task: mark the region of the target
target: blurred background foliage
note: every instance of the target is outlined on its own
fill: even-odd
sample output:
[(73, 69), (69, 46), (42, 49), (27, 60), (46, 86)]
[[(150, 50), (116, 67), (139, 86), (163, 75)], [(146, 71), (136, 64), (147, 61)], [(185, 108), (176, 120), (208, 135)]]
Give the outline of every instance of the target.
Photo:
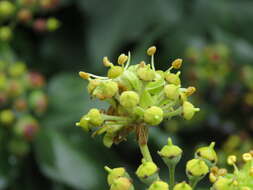
[[(182, 75), (184, 80), (183, 85), (196, 85), (197, 91), (193, 101), (202, 111), (190, 122), (174, 120), (165, 123), (159, 128), (152, 128), (149, 142), (153, 155), (166, 141), (167, 137), (171, 136), (175, 142), (184, 149), (185, 159), (190, 159), (194, 148), (202, 144), (206, 144), (216, 140), (223, 164), (226, 155), (233, 153), (237, 154), (252, 149), (252, 140), (253, 120), (252, 114), (253, 96), (253, 14), (252, 10), (253, 2), (249, 0), (238, 1), (234, 0), (158, 0), (154, 1), (140, 0), (119, 1), (115, 0), (104, 1), (94, 0), (61, 0), (59, 6), (49, 13), (61, 21), (61, 26), (57, 31), (50, 33), (39, 33), (28, 27), (20, 25), (16, 28), (12, 40), (9, 45), (19, 60), (24, 61), (30, 70), (41, 72), (46, 78), (49, 107), (47, 112), (40, 120), (40, 131), (35, 141), (32, 145), (32, 150), (26, 158), (15, 180), (7, 184), (8, 170), (1, 154), (0, 161), (0, 189), (43, 189), (64, 190), (77, 189), (90, 190), (107, 189), (106, 182), (106, 173), (103, 169), (104, 164), (112, 167), (123, 166), (129, 168), (131, 174), (135, 171), (141, 156), (135, 142), (135, 137), (109, 149), (105, 148), (99, 138), (93, 139), (79, 129), (74, 127), (75, 122), (92, 107), (105, 107), (101, 102), (91, 101), (86, 91), (86, 83), (76, 75), (81, 70), (104, 76), (106, 70), (102, 64), (102, 57), (107, 56), (115, 62), (119, 54), (131, 50), (134, 63), (146, 59), (145, 52), (146, 48), (154, 44), (158, 47), (158, 53), (155, 59), (157, 68), (162, 69), (168, 68), (171, 61), (179, 57), (184, 58), (184, 65)], [(184, 164), (178, 166), (181, 172), (177, 174), (180, 179), (184, 177)], [(168, 172), (163, 170), (164, 166), (159, 158), (155, 157), (166, 177)], [(1, 47), (6, 47), (6, 43), (0, 42)], [(6, 48), (2, 48), (0, 55), (4, 53)], [(202, 183), (204, 189), (208, 182)], [(145, 187), (137, 186), (142, 189)]]

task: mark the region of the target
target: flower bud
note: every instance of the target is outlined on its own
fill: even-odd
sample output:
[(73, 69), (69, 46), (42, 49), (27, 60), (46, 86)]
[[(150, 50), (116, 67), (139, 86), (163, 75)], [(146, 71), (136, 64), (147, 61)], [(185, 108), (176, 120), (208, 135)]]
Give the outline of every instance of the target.
[(132, 108), (136, 106), (139, 102), (139, 96), (136, 92), (132, 91), (124, 91), (120, 96), (120, 103), (123, 107), (128, 108)]
[(181, 182), (181, 183), (176, 184), (173, 189), (174, 190), (192, 190), (192, 187), (185, 182)]
[(148, 124), (153, 125), (157, 125), (161, 123), (163, 119), (163, 110), (159, 107), (155, 106), (153, 106), (145, 110), (144, 115), (144, 121)]
[(166, 165), (169, 167), (173, 165), (175, 165), (180, 161), (182, 154), (182, 149), (179, 147), (173, 144), (171, 138), (168, 138), (168, 145), (165, 145), (158, 153), (162, 158)]
[(25, 138), (26, 140), (30, 141), (34, 139), (39, 129), (39, 126), (37, 120), (32, 117), (33, 116), (27, 115), (19, 119), (14, 127), (15, 133), (20, 136)]
[(118, 64), (121, 65), (125, 64), (127, 62), (128, 58), (128, 56), (124, 54), (121, 54), (118, 58)]
[(27, 110), (27, 103), (26, 99), (20, 98), (19, 97), (16, 101), (15, 99), (14, 106), (16, 110), (21, 112)]
[(83, 115), (79, 122), (76, 123), (76, 126), (81, 127), (85, 132), (86, 130), (86, 132), (90, 130), (89, 119), (90, 118), (86, 116), (88, 115), (84, 115), (84, 117)]
[(0, 41), (9, 41), (12, 37), (12, 31), (10, 27), (4, 26), (0, 28)]
[(45, 32), (47, 28), (46, 24), (47, 26), (47, 24), (45, 19), (39, 18), (35, 20), (33, 24), (33, 29), (38, 32)]
[(142, 66), (138, 68), (137, 73), (138, 76), (141, 80), (146, 81), (151, 81), (155, 79), (156, 73), (155, 71), (150, 68), (150, 65), (144, 65), (142, 68)]
[(213, 188), (215, 190), (231, 190), (232, 188), (232, 181), (229, 179), (223, 177), (219, 177), (219, 179), (214, 183)]
[(148, 48), (147, 53), (150, 57), (151, 56), (155, 54), (156, 52), (156, 47), (154, 46), (150, 46), (152, 47)]
[(13, 123), (15, 119), (15, 117), (14, 113), (10, 110), (4, 110), (0, 112), (0, 123), (2, 123), (6, 125), (9, 125)]
[(131, 179), (129, 179), (125, 177), (120, 177), (116, 179), (115, 179), (110, 188), (110, 190), (134, 190), (133, 186), (130, 180)]
[(175, 69), (179, 69), (181, 67), (182, 63), (183, 60), (181, 59), (177, 59), (172, 62), (172, 67)]
[(150, 190), (169, 190), (169, 185), (166, 183), (162, 181), (155, 181), (155, 182), (151, 184), (151, 186), (147, 189)]
[(42, 114), (46, 111), (48, 104), (48, 100), (46, 95), (43, 91), (39, 90), (38, 90), (31, 92), (29, 96), (29, 104), (31, 108), (37, 115), (41, 115)]
[(180, 72), (179, 72), (176, 74), (168, 72), (166, 73), (165, 74), (165, 78), (168, 83), (176, 85), (180, 85), (181, 83), (181, 81), (179, 77)]
[(105, 82), (101, 82), (98, 87), (94, 90), (93, 94), (98, 98), (102, 100), (108, 98), (112, 98), (118, 91), (118, 84), (115, 82), (111, 81), (107, 81)]
[(184, 101), (183, 106), (183, 116), (186, 120), (190, 120), (194, 115), (196, 111), (197, 112), (201, 109), (197, 108), (195, 108), (190, 102), (186, 101)]
[(17, 14), (17, 17), (19, 21), (25, 23), (29, 22), (32, 18), (32, 16), (33, 16), (31, 11), (29, 9), (25, 8), (24, 8), (20, 10), (19, 10)]
[(89, 117), (89, 120), (90, 124), (95, 125), (93, 126), (98, 126), (102, 125), (102, 124), (104, 121), (104, 119), (103, 119), (101, 114), (99, 110), (98, 109), (94, 109), (94, 108), (92, 109), (88, 112), (87, 117)]
[(122, 74), (124, 70), (121, 66), (112, 66), (108, 71), (107, 75), (108, 77), (114, 79), (112, 78), (116, 78)]
[(14, 14), (15, 10), (15, 6), (10, 1), (4, 0), (2, 1), (0, 1), (0, 19), (2, 18), (6, 19), (4, 18), (8, 18)]
[(209, 171), (209, 169), (205, 162), (203, 160), (199, 159), (191, 159), (193, 160), (188, 161), (186, 167), (186, 171), (189, 178), (194, 177), (202, 177), (206, 175)]
[(105, 166), (105, 169), (108, 173), (107, 179), (108, 185), (112, 185), (112, 184), (114, 181), (115, 180), (120, 177), (125, 177), (129, 178), (129, 176), (126, 171), (125, 168), (119, 167), (121, 168), (116, 168), (110, 169), (109, 167)]
[(164, 89), (165, 94), (169, 99), (176, 100), (179, 98), (179, 86), (177, 86), (173, 84), (169, 84), (165, 86)]
[(195, 155), (197, 159), (198, 158), (203, 159), (209, 167), (211, 167), (217, 163), (218, 159), (217, 155), (214, 149), (215, 144), (213, 141), (209, 146), (200, 148), (196, 151)]
[(149, 185), (153, 183), (155, 181), (159, 179), (158, 172), (159, 169), (158, 168), (154, 162), (150, 161), (145, 161), (145, 158), (144, 160), (143, 158), (142, 163), (138, 168), (136, 172), (136, 174), (140, 180), (144, 183)]
[(46, 26), (47, 30), (51, 32), (56, 30), (60, 27), (60, 23), (58, 19), (51, 17), (53, 18), (49, 18), (46, 22)]
[(44, 86), (45, 82), (44, 77), (40, 74), (36, 72), (32, 72), (28, 73), (28, 79), (27, 77), (28, 86), (31, 88), (40, 88)]
[(16, 62), (15, 64), (11, 65), (10, 66), (8, 70), (9, 73), (11, 77), (19, 77), (24, 74), (25, 74), (26, 70), (26, 65), (24, 63), (20, 62)]

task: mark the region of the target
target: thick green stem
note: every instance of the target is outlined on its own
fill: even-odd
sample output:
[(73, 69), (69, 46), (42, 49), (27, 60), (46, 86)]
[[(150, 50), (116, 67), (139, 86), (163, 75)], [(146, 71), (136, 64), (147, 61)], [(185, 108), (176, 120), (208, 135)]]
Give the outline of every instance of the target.
[(147, 144), (140, 144), (139, 142), (139, 146), (144, 159), (147, 161), (152, 161), (152, 158)]
[(175, 181), (175, 172), (176, 164), (175, 166), (174, 164), (170, 166), (169, 169), (169, 186), (173, 189)]

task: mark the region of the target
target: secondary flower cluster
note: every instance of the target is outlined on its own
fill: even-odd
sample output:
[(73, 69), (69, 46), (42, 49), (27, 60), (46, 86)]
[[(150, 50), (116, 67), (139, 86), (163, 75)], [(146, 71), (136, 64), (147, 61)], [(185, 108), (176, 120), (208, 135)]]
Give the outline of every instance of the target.
[(234, 155), (230, 155), (227, 160), (228, 164), (233, 166), (234, 167), (234, 171), (232, 173), (228, 173), (226, 169), (220, 169), (216, 167), (212, 168), (209, 177), (210, 181), (214, 183), (212, 189), (213, 190), (252, 190), (253, 188), (253, 153), (251, 150), (250, 152), (244, 153), (242, 157), (243, 162), (240, 168), (238, 168), (236, 164), (238, 158)]
[[(209, 171), (217, 162), (217, 156), (214, 150), (214, 143), (211, 143), (210, 146), (199, 148), (195, 153), (195, 158), (187, 162), (186, 167), (186, 172), (189, 182), (184, 181), (176, 184), (174, 184), (175, 170), (176, 165), (180, 161), (182, 154), (182, 149), (172, 143), (171, 139), (169, 137), (168, 141), (168, 145), (165, 145), (158, 153), (168, 167), (170, 171), (170, 179), (169, 184), (161, 180), (159, 176), (159, 169), (156, 164), (152, 161), (142, 160), (142, 164), (137, 168), (136, 174), (140, 180), (148, 186), (148, 190), (191, 190), (195, 188), (197, 184)], [(134, 190), (132, 180), (129, 175), (124, 168), (116, 168), (112, 169), (105, 167), (106, 171), (108, 171), (108, 176), (107, 181), (110, 187), (110, 190)]]
[[(0, 138), (1, 144), (7, 144), (11, 152), (19, 154), (25, 154), (28, 149), (28, 142), (34, 139), (35, 136), (39, 129), (39, 124), (36, 118), (42, 115), (45, 111), (47, 107), (47, 97), (43, 89), (45, 82), (43, 77), (39, 73), (31, 72), (27, 71), (25, 64), (21, 62), (8, 62), (0, 59), (0, 126), (1, 134), (7, 134)], [(21, 149), (17, 148), (21, 146)]]
[(79, 75), (84, 79), (88, 80), (89, 83), (87, 87), (89, 94), (93, 97), (107, 102), (111, 105), (107, 110), (91, 109), (88, 113), (84, 115), (76, 125), (83, 128), (86, 132), (97, 128), (93, 134), (94, 136), (105, 133), (104, 139), (104, 143), (108, 148), (114, 143), (118, 143), (125, 139), (130, 132), (134, 131), (138, 134), (140, 134), (141, 126), (152, 126), (159, 125), (163, 120), (171, 118), (175, 116), (181, 116), (187, 120), (190, 120), (199, 109), (194, 107), (194, 105), (188, 101), (188, 97), (195, 92), (195, 88), (193, 87), (184, 88), (181, 86), (180, 71), (175, 71), (181, 68), (182, 63), (182, 59), (176, 59), (166, 71), (156, 70), (154, 62), (154, 55), (157, 47), (153, 46), (147, 50), (147, 54), (151, 57), (151, 63), (149, 64), (142, 61), (138, 64), (130, 65), (130, 52), (128, 55), (122, 54), (118, 57), (118, 65), (114, 65), (107, 57), (104, 57), (103, 62), (105, 66), (109, 68), (108, 72), (106, 77), (96, 76), (96, 75), (84, 72), (80, 72)]
[(15, 1), (7, 0), (1, 0), (0, 3), (0, 22), (2, 26), (0, 26), (0, 41), (8, 41), (12, 38), (12, 34), (13, 30), (18, 23), (24, 24), (24, 25), (32, 27), (37, 31), (39, 32), (48, 31), (52, 31), (56, 30), (59, 26), (60, 24), (59, 22), (56, 18), (52, 17), (46, 19), (42, 18), (36, 18), (35, 15), (39, 13), (44, 13), (42, 12), (48, 11), (54, 8), (59, 4), (59, 0), (19, 0)]

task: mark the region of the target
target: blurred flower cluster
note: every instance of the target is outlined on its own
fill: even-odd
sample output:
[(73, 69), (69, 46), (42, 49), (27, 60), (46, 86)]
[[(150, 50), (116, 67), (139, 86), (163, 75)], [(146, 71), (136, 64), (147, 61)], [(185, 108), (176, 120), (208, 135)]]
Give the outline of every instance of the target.
[(13, 30), (14, 30), (17, 24), (22, 24), (32, 28), (36, 31), (40, 32), (51, 31), (55, 31), (59, 27), (60, 23), (56, 18), (52, 17), (47, 17), (48, 12), (57, 7), (59, 3), (59, 0), (14, 0), (16, 1), (8, 0), (0, 0), (0, 41), (8, 41), (12, 38), (13, 34)]
[(16, 156), (21, 157), (26, 155), (29, 151), (30, 146), (29, 144), (35, 137), (39, 129), (39, 123), (37, 119), (46, 111), (47, 105), (47, 97), (44, 90), (45, 81), (42, 75), (38, 73), (28, 71), (25, 64), (22, 62), (15, 61), (11, 62), (10, 61), (0, 60), (0, 137), (1, 151), (5, 151), (12, 156)]

